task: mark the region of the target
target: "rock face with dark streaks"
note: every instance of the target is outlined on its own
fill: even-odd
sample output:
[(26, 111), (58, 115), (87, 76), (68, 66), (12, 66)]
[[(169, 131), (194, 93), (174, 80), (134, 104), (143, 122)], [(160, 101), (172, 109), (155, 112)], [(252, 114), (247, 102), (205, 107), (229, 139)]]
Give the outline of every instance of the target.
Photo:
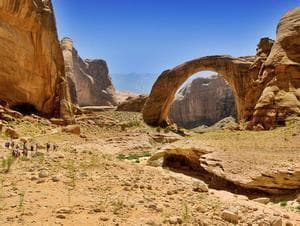
[(69, 38), (64, 38), (62, 41), (62, 46), (65, 63), (66, 73), (68, 77), (69, 85), (71, 88), (71, 94), (73, 103), (79, 104), (81, 106), (96, 105), (107, 106), (116, 105), (115, 93), (115, 89), (110, 78), (109, 73), (108, 67), (105, 61), (99, 59), (93, 60), (87, 59), (83, 60), (79, 55), (77, 51), (73, 46), (73, 41)]
[(186, 128), (192, 128), (196, 127), (200, 125), (207, 125), (209, 126), (226, 117), (231, 116), (235, 117), (236, 115), (235, 103), (233, 94), (229, 86), (221, 76), (214, 76), (206, 78), (197, 78), (195, 79), (180, 90), (176, 96), (174, 102), (172, 103), (169, 116), (171, 120), (180, 126)]
[(50, 0), (0, 0), (0, 50), (0, 99), (8, 103), (10, 107), (22, 110), (23, 107), (27, 108), (29, 107), (46, 116), (53, 117), (61, 117), (72, 122), (72, 107), (70, 102), (69, 89), (67, 85), (64, 69), (64, 62), (57, 34), (55, 19), (52, 4)]

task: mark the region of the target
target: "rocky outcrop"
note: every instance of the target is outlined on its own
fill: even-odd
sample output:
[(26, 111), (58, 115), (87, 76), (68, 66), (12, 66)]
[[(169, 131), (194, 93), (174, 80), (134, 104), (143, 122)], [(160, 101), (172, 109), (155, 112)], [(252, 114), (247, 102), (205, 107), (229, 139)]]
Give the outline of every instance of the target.
[(64, 68), (64, 62), (57, 34), (54, 14), (52, 4), (50, 0), (24, 0), (20, 1), (10, 0), (0, 0), (0, 62), (0, 99), (7, 102), (12, 108), (18, 108), (22, 110), (22, 106), (29, 106), (45, 116), (60, 116), (69, 121), (72, 121), (72, 110), (69, 97), (69, 91), (65, 77)]
[(254, 84), (261, 88), (262, 92), (257, 103), (253, 114), (252, 121), (249, 125), (250, 128), (260, 123), (265, 128), (270, 128), (277, 124), (284, 124), (287, 117), (291, 115), (300, 115), (300, 28), (300, 7), (297, 8), (286, 13), (281, 19), (279, 25), (278, 23), (276, 41), (273, 46), (270, 53), (261, 66), (259, 75)]
[(72, 102), (78, 104), (81, 106), (96, 105), (107, 106), (116, 105), (116, 101), (114, 96), (115, 90), (110, 77), (108, 68), (106, 62), (103, 60), (91, 60), (87, 59), (83, 60), (78, 54), (77, 50), (73, 46), (73, 41), (69, 38), (64, 38), (61, 43), (63, 51), (65, 62), (66, 73), (68, 77), (68, 81), (71, 88)]
[(200, 125), (207, 125), (209, 126), (226, 117), (231, 116), (235, 116), (236, 114), (234, 97), (232, 92), (230, 88), (225, 81), (221, 76), (214, 76), (206, 78), (197, 78), (195, 79), (180, 90), (171, 106), (170, 112), (169, 116), (171, 120), (180, 126), (186, 128), (192, 128), (196, 127)]
[(121, 111), (138, 112), (142, 112), (144, 105), (148, 97), (147, 95), (140, 95), (136, 97), (128, 97), (127, 100), (122, 103), (117, 107), (117, 111)]
[[(177, 170), (185, 170), (185, 173), (192, 172), (194, 176), (199, 177), (208, 183), (211, 188), (222, 189), (234, 189), (239, 192), (254, 191), (258, 190), (273, 194), (294, 193), (300, 188), (300, 170), (298, 162), (292, 164), (288, 164), (290, 157), (298, 158), (297, 153), (286, 153), (283, 155), (271, 149), (267, 151), (257, 153), (253, 158), (253, 150), (241, 152), (233, 151), (224, 151), (205, 144), (201, 141), (187, 141), (185, 140), (176, 142), (163, 148), (156, 153), (148, 160), (148, 164), (152, 166), (161, 166)], [(270, 156), (274, 164), (270, 167)], [(255, 168), (250, 162), (255, 160)]]
[(263, 38), (259, 43), (256, 56), (235, 58), (230, 56), (212, 56), (204, 57), (192, 60), (178, 66), (170, 70), (164, 71), (158, 78), (153, 87), (150, 95), (144, 107), (143, 116), (146, 123), (156, 126), (158, 125), (163, 126), (170, 124), (168, 117), (171, 104), (178, 89), (191, 75), (204, 70), (214, 71), (223, 77), (227, 81), (233, 92), (235, 98), (239, 120), (250, 122), (248, 128), (253, 130), (257, 126), (267, 129), (271, 129), (278, 124), (284, 124), (287, 117), (294, 115), (300, 116), (300, 53), (299, 49), (300, 43), (300, 7), (290, 11), (282, 17), (277, 29), (277, 37), (275, 43), (271, 40), (267, 38)]

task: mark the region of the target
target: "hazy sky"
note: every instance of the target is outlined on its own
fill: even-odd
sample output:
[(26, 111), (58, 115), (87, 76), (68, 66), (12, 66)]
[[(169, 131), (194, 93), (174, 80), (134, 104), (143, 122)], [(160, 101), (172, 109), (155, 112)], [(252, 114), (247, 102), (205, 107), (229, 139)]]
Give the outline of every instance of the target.
[(160, 72), (192, 58), (208, 55), (223, 54), (229, 54), (235, 56), (254, 54), (257, 42), (261, 37), (268, 36), (274, 38), (277, 24), (280, 18), (287, 10), (300, 5), (300, 0), (165, 0), (53, 0), (60, 37), (69, 36), (74, 40), (75, 46), (83, 58), (102, 58), (106, 60), (112, 73), (147, 72)]

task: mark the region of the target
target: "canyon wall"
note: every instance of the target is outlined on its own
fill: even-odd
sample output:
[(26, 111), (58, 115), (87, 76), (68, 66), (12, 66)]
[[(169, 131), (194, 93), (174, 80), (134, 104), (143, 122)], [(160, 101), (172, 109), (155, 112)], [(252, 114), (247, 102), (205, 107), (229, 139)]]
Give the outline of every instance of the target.
[(55, 19), (52, 4), (50, 0), (0, 0), (0, 50), (0, 99), (8, 103), (11, 108), (29, 105), (40, 113), (46, 116), (52, 116), (65, 118), (67, 120), (72, 120), (72, 113), (69, 92), (64, 71), (64, 62), (57, 34)]
[(200, 125), (207, 125), (209, 126), (226, 117), (231, 116), (236, 117), (235, 100), (232, 92), (229, 86), (225, 81), (223, 77), (219, 76), (214, 76), (206, 78), (197, 78), (195, 79), (180, 90), (176, 95), (174, 101), (171, 106), (169, 116), (170, 120), (174, 122), (180, 126), (186, 128), (192, 128), (196, 127)]
[(110, 77), (108, 67), (105, 61), (100, 59), (92, 60), (87, 59), (83, 60), (79, 55), (77, 51), (73, 45), (73, 41), (69, 38), (64, 38), (61, 43), (62, 46), (65, 63), (66, 72), (71, 90), (71, 95), (73, 103), (77, 103), (81, 106), (98, 105), (105, 106), (109, 106), (116, 105), (115, 90)]

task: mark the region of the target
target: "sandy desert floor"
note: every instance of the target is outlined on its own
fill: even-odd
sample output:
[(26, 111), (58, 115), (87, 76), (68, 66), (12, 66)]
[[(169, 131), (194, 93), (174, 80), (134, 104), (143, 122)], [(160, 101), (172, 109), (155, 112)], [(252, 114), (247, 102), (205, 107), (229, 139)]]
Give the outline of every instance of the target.
[[(299, 168), (300, 134), (300, 123), (295, 123), (287, 127), (265, 132), (231, 131), (221, 129), (202, 133), (191, 132), (189, 137), (182, 137), (167, 129), (157, 129), (148, 127), (141, 121), (141, 114), (110, 111), (105, 111), (77, 116), (77, 122), (81, 129), (80, 135), (61, 131), (61, 126), (56, 126), (45, 119), (27, 116), (22, 119), (11, 119), (7, 124), (18, 130), (22, 136), (16, 143), (26, 140), (28, 145), (38, 146), (28, 157), (11, 158), (11, 149), (4, 148), (4, 143), (9, 139), (2, 133), (0, 141), (1, 145), (0, 154), (1, 161), (0, 186), (0, 225), (154, 225), (255, 225), (259, 226), (300, 225), (300, 198), (295, 188), (291, 194), (273, 195), (263, 192), (252, 193), (248, 190), (236, 189), (226, 185), (214, 187), (206, 184), (196, 176), (168, 167), (156, 167), (146, 164), (149, 157), (158, 151), (170, 146), (198, 145), (215, 149), (213, 159), (219, 158), (229, 178), (238, 180), (253, 176), (258, 172), (283, 168), (292, 168), (296, 173)], [(48, 152), (46, 143), (52, 144)], [(53, 143), (59, 147), (53, 151)]]

